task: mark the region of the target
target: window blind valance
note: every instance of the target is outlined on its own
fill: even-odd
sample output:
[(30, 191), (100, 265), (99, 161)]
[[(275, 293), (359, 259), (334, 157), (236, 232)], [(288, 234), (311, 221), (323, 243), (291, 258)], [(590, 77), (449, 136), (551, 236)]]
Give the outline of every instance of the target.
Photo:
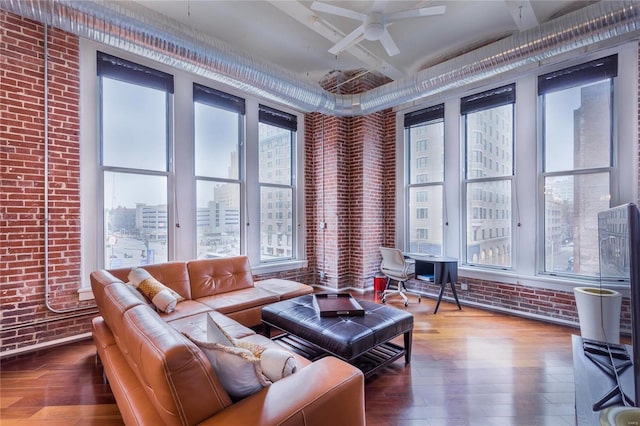
[(242, 98), (214, 89), (195, 83), (193, 84), (193, 101), (203, 103), (213, 107), (217, 107), (244, 115), (245, 113), (245, 100)]
[(433, 106), (404, 114), (404, 127), (407, 128), (415, 125), (424, 123), (440, 119), (444, 119), (444, 103)]
[(515, 84), (512, 84), (500, 87), (461, 98), (461, 114), (467, 114), (496, 107), (515, 103)]
[(259, 105), (259, 121), (262, 123), (268, 124), (293, 131), (297, 131), (297, 117), (294, 115), (268, 107), (263, 105)]
[(542, 75), (538, 77), (538, 95), (539, 95), (586, 84), (615, 77), (617, 77), (618, 61), (618, 56), (617, 54), (574, 66)]
[(103, 76), (165, 91), (174, 94), (173, 75), (141, 65), (101, 52), (97, 52), (97, 75)]

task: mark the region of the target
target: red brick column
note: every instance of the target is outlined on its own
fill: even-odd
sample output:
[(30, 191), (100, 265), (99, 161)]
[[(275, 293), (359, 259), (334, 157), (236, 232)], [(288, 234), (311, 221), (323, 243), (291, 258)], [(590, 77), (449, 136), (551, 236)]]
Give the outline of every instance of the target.
[[(324, 116), (320, 114), (308, 114), (306, 122), (307, 134), (307, 163), (306, 177), (307, 218), (309, 231), (307, 241), (310, 269), (315, 270), (318, 279), (316, 283), (333, 288), (364, 288), (372, 285), (372, 277), (379, 270), (380, 256), (378, 248), (385, 242), (393, 246), (395, 197), (395, 118), (390, 110), (364, 116), (352, 117)], [(387, 81), (378, 75), (369, 74), (340, 86), (340, 93), (358, 93), (382, 84)], [(351, 74), (333, 73), (322, 84), (330, 90), (340, 82), (350, 80)], [(322, 229), (320, 223), (325, 223), (326, 227)]]

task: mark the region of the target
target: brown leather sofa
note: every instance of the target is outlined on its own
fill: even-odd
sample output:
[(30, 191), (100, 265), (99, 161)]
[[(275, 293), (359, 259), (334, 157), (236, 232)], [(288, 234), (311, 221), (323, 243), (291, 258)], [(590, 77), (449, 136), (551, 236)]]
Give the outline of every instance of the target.
[(100, 358), (125, 424), (150, 425), (365, 425), (364, 402), (364, 377), (360, 370), (334, 357), (328, 357), (312, 362), (294, 354), (298, 371), (239, 401), (233, 401), (220, 383), (207, 357), (183, 332), (204, 340), (206, 336), (206, 323), (208, 314), (230, 335), (236, 339), (269, 347), (282, 347), (248, 327), (260, 324), (260, 309), (265, 304), (311, 292), (311, 287), (293, 281), (274, 279), (254, 282), (247, 257), (172, 262), (143, 267), (155, 278), (178, 293), (185, 299), (169, 314), (157, 313), (152, 306), (139, 298), (125, 283), (129, 269), (95, 271), (91, 273), (91, 285), (101, 316), (93, 319), (93, 335)]

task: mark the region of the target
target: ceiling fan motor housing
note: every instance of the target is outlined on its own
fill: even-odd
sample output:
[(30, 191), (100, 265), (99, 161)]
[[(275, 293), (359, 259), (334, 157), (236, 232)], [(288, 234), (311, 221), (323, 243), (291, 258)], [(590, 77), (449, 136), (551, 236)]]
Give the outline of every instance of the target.
[(385, 29), (385, 18), (383, 13), (374, 11), (369, 13), (366, 17), (364, 24), (364, 38), (371, 41), (378, 40), (383, 36)]

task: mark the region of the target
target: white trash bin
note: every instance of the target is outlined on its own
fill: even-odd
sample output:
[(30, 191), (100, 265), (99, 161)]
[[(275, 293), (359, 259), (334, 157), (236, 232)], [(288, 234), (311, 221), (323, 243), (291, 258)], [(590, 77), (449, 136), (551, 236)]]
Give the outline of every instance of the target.
[(581, 335), (584, 338), (608, 343), (620, 344), (620, 319), (622, 298), (622, 294), (614, 290), (591, 287), (575, 287), (574, 292), (579, 320)]

